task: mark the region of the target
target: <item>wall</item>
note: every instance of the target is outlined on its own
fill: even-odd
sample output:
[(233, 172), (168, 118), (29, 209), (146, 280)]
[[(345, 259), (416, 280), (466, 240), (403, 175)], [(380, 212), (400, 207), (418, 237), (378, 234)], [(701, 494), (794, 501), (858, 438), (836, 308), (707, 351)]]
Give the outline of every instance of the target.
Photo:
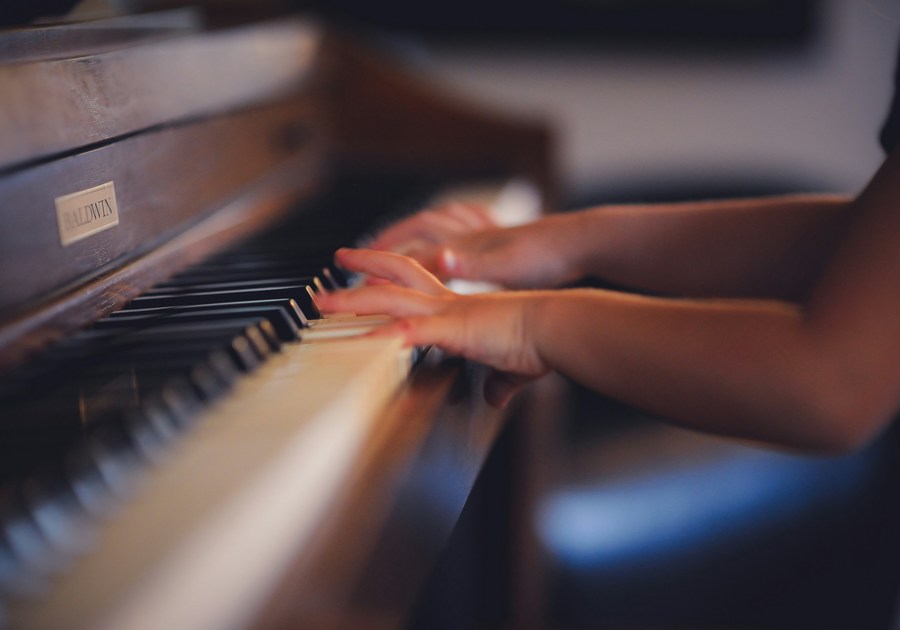
[(812, 43), (800, 49), (738, 54), (694, 49), (664, 50), (561, 48), (464, 47), (445, 44), (422, 48), (434, 75), (477, 101), (551, 119), (558, 132), (560, 165), (566, 187), (574, 197), (590, 196), (594, 192), (638, 187), (654, 180), (738, 180), (742, 178), (783, 182), (787, 187), (853, 192), (862, 187), (883, 157), (876, 137), (889, 103), (900, 27), (900, 5), (889, 1), (823, 0), (821, 20)]

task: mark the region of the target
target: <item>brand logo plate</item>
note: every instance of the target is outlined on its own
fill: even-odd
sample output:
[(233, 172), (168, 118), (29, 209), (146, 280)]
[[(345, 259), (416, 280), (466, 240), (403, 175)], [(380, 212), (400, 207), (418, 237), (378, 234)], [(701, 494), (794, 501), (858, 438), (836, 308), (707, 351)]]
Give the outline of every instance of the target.
[(114, 183), (111, 181), (95, 187), (58, 197), (55, 202), (60, 240), (64, 247), (119, 224), (119, 220)]

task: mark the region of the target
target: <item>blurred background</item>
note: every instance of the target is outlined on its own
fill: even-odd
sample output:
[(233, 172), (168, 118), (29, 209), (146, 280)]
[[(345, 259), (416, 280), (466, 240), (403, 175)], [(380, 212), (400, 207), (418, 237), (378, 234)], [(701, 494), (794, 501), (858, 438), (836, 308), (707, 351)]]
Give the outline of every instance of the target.
[(558, 132), (560, 173), (572, 203), (594, 197), (639, 195), (648, 190), (706, 188), (724, 191), (751, 186), (855, 192), (865, 182), (883, 157), (875, 139), (889, 103), (900, 28), (900, 7), (895, 3), (839, 0), (667, 1), (573, 0), (561, 3), (459, 2), (427, 7), (404, 1), (374, 4), (346, 1), (321, 3), (326, 13), (344, 21), (395, 36), (394, 42), (436, 79), (456, 88), (461, 95), (500, 109), (548, 117)]

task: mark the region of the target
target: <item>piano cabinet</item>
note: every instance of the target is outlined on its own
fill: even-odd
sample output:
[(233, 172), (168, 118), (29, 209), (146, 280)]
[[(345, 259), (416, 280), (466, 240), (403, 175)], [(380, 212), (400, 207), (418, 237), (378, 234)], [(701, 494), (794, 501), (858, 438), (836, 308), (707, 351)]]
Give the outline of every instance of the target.
[[(483, 466), (507, 430), (510, 415), (488, 407), (480, 393), (481, 369), (430, 349), (415, 362), (396, 340), (383, 344), (347, 337), (373, 322), (318, 318), (313, 293), (347, 280), (328, 260), (336, 247), (357, 242), (387, 220), (426, 204), (435, 192), (463, 183), (525, 179), (539, 194), (545, 211), (555, 199), (551, 134), (545, 124), (476, 108), (348, 33), (298, 14), (223, 23), (201, 10), (182, 10), (81, 23), (33, 26), (0, 33), (0, 81), (7, 87), (0, 96), (0, 189), (4, 230), (0, 241), (0, 431), (4, 436), (3, 518), (0, 522), (0, 590), (4, 623), (12, 627), (155, 627), (401, 627), (456, 524)], [(253, 305), (253, 287), (280, 287), (298, 292)], [(318, 384), (320, 374), (339, 374), (337, 364), (350, 366), (346, 382)], [(140, 310), (139, 295), (179, 296)]]

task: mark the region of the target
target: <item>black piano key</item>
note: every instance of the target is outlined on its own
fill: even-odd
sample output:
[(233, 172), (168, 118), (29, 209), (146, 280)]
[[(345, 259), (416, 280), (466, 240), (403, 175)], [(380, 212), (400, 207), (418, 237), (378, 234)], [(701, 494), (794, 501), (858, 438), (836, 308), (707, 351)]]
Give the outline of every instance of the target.
[(321, 273), (324, 281), (326, 290), (330, 291), (339, 289), (347, 286), (347, 278), (346, 274), (336, 267), (324, 267)]
[[(232, 310), (236, 313), (241, 313), (245, 316), (257, 316), (271, 318), (273, 325), (277, 325), (277, 320), (286, 318), (298, 328), (308, 327), (308, 321), (295, 300), (289, 298), (240, 302), (230, 302), (194, 305), (184, 305), (142, 308), (130, 305), (122, 310), (112, 313), (101, 321), (105, 323), (123, 320), (138, 321), (137, 317), (146, 317), (157, 316), (161, 318), (182, 314), (195, 313), (210, 313), (221, 310)], [(195, 321), (203, 321), (201, 317)]]
[(280, 348), (280, 342), (273, 326), (263, 318), (218, 321), (214, 320), (198, 322), (159, 323), (134, 331), (127, 337), (123, 337), (111, 340), (111, 346), (151, 342), (170, 344), (181, 344), (205, 340), (210, 342), (214, 347), (226, 344), (230, 341), (244, 340), (259, 359), (263, 359)]
[[(204, 401), (212, 401), (222, 395), (228, 388), (228, 384), (219, 379), (213, 370), (203, 363), (191, 364), (190, 357), (143, 357), (132, 363), (125, 362), (106, 366), (103, 371), (88, 372), (88, 377), (107, 378), (127, 370), (133, 384), (128, 388), (135, 393), (135, 403), (126, 406), (125, 403), (107, 413), (106, 417), (113, 419), (121, 417), (122, 413), (140, 407), (140, 401), (148, 394), (161, 389), (174, 375), (184, 378)], [(97, 395), (82, 394), (82, 405), (88, 407), (89, 411), (83, 414), (82, 422), (86, 424), (97, 424), (103, 421), (104, 416), (99, 414), (90, 415), (90, 405)], [(108, 390), (99, 394), (110, 395)]]
[[(123, 311), (120, 316), (107, 318), (104, 327), (127, 327), (151, 318), (156, 318), (158, 322), (189, 323), (228, 320), (246, 320), (252, 318), (262, 318), (270, 323), (281, 341), (294, 341), (300, 338), (300, 327), (297, 322), (286, 309), (280, 306), (252, 306), (235, 308), (205, 309), (200, 307), (177, 311), (163, 308), (157, 309), (137, 309), (133, 311)], [(149, 313), (145, 311), (157, 311)]]
[[(47, 391), (47, 395), (36, 399), (31, 398), (0, 404), (0, 410), (7, 419), (4, 428), (5, 432), (15, 428), (19, 434), (67, 426), (77, 428), (88, 427), (119, 419), (130, 410), (139, 409), (143, 400), (166, 385), (175, 376), (180, 375), (204, 401), (210, 401), (219, 397), (233, 384), (237, 370), (233, 358), (226, 358), (224, 351), (210, 352), (206, 350), (179, 355), (173, 349), (155, 348), (142, 355), (129, 352), (80, 372), (77, 378)], [(248, 352), (242, 352), (249, 367), (255, 367), (257, 358)]]
[[(210, 349), (222, 349), (230, 354), (243, 371), (253, 370), (261, 361), (280, 348), (280, 342), (274, 327), (262, 318), (235, 320), (168, 323), (155, 322), (151, 325), (122, 334), (122, 329), (114, 326), (97, 328), (82, 336), (81, 343), (89, 347), (99, 341), (104, 341), (103, 349), (107, 354), (115, 352), (123, 353), (132, 349), (160, 344), (173, 349), (176, 354), (179, 348), (194, 344), (209, 344)], [(69, 348), (74, 352), (81, 350)]]
[(266, 277), (241, 280), (222, 280), (203, 282), (190, 282), (183, 279), (162, 283), (141, 295), (148, 296), (171, 294), (176, 294), (182, 291), (196, 292), (201, 291), (221, 291), (241, 289), (247, 289), (312, 284), (318, 279), (314, 276), (303, 275), (301, 276), (286, 276), (270, 278)]
[(314, 293), (309, 284), (302, 284), (252, 289), (239, 289), (220, 291), (200, 291), (193, 293), (174, 293), (166, 295), (140, 296), (134, 299), (131, 304), (138, 308), (192, 305), (272, 299), (294, 299), (308, 319), (319, 319), (321, 316), (314, 302)]
[(234, 382), (236, 371), (249, 371), (256, 367), (260, 360), (272, 352), (271, 347), (264, 338), (257, 338), (253, 343), (247, 336), (240, 335), (221, 338), (212, 344), (207, 341), (184, 341), (180, 344), (169, 345), (159, 339), (142, 340), (141, 344), (122, 346), (116, 348), (101, 361), (96, 361), (86, 365), (69, 379), (63, 379), (63, 386), (100, 387), (118, 374), (129, 377), (145, 373), (150, 380), (154, 372), (165, 369), (180, 373), (187, 371), (196, 366), (205, 366), (212, 370), (216, 378), (226, 386)]
[(124, 329), (86, 331), (60, 344), (32, 366), (27, 374), (12, 375), (6, 382), (0, 397), (0, 406), (5, 398), (24, 398), (32, 399), (58, 387), (61, 383), (76, 380), (80, 374), (96, 365), (110, 362), (135, 348), (143, 346), (182, 348), (187, 344), (208, 344), (209, 352), (221, 349), (232, 356), (237, 366), (246, 371), (255, 367), (259, 361), (279, 346), (277, 331), (269, 323), (248, 325), (246, 321), (232, 322), (223, 322), (156, 325), (144, 327), (137, 331)]

